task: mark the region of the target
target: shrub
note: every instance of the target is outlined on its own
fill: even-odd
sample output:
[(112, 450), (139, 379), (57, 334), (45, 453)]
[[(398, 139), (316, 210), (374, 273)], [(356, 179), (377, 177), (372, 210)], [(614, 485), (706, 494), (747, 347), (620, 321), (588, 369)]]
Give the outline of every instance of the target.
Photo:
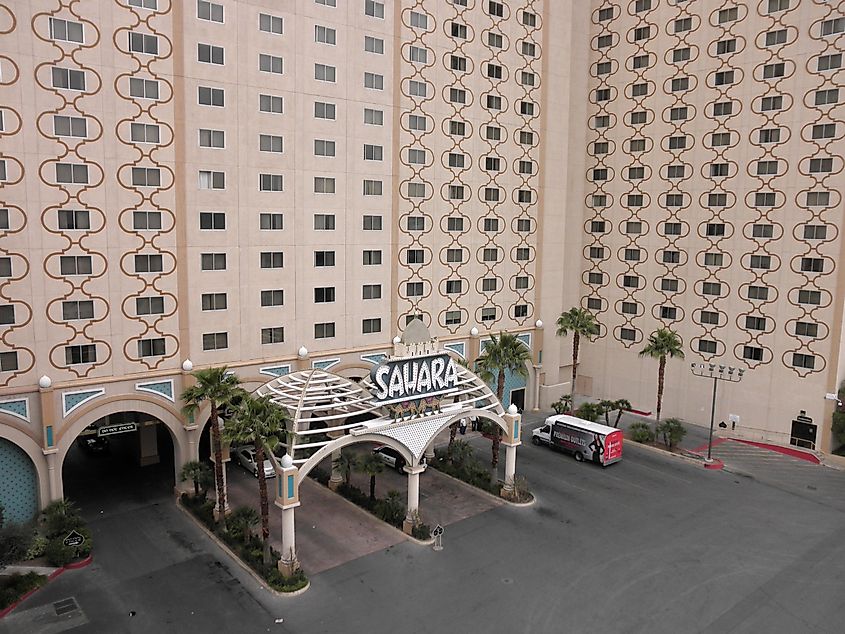
[(234, 510), (227, 518), (227, 529), (238, 541), (247, 543), (252, 535), (252, 529), (260, 523), (260, 514), (252, 507), (241, 506)]
[(600, 416), (604, 415), (604, 409), (600, 404), (587, 402), (582, 404), (573, 414), (577, 417), (592, 422), (596, 422)]
[(33, 572), (23, 574), (16, 573), (0, 580), (0, 609), (5, 608), (19, 600), (23, 595), (32, 590), (43, 586), (47, 581), (47, 577)]
[(523, 475), (519, 475), (514, 477), (514, 501), (519, 502), (527, 502), (532, 498), (532, 494), (530, 492), (527, 478)]
[(69, 532), (83, 525), (83, 523), (78, 510), (74, 503), (69, 500), (63, 499), (52, 502), (44, 509), (43, 514), (48, 538), (60, 535), (64, 538)]
[(10, 524), (0, 528), (0, 569), (11, 563), (24, 559), (33, 539), (33, 532), (31, 527), (19, 524)]
[(45, 555), (49, 564), (56, 567), (61, 567), (71, 562), (75, 557), (76, 553), (76, 549), (69, 546), (65, 546), (63, 542), (65, 536), (57, 536), (50, 539), (45, 550)]
[(650, 426), (644, 422), (639, 421), (631, 424), (628, 430), (632, 440), (639, 443), (646, 443), (654, 440), (654, 436)]
[(327, 485), (330, 479), (330, 473), (319, 467), (316, 467), (310, 471), (308, 475), (313, 479), (320, 483), (320, 484)]
[(683, 438), (686, 435), (686, 431), (681, 420), (676, 418), (668, 418), (660, 423), (656, 431), (663, 437), (664, 444), (670, 449), (674, 448)]
[(181, 503), (207, 527), (213, 530), (216, 525), (214, 521), (213, 513), (215, 502), (210, 500), (206, 500), (202, 497), (196, 498), (185, 493), (183, 493), (180, 498)]
[(417, 523), (412, 527), (412, 531), (411, 533), (413, 537), (419, 540), (424, 541), (431, 539), (431, 528), (428, 524), (422, 523)]
[(393, 490), (387, 493), (385, 499), (377, 501), (375, 508), (376, 515), (386, 522), (397, 527), (401, 527), (406, 514), (406, 507), (402, 500), (402, 496), (400, 492)]
[(35, 534), (23, 558), (25, 560), (30, 560), (35, 559), (44, 555), (49, 540), (44, 536), (39, 534)]
[(276, 590), (282, 592), (293, 592), (306, 586), (308, 581), (304, 573), (301, 569), (297, 570), (292, 576), (288, 577), (283, 576), (277, 567), (267, 571), (266, 579), (270, 586)]
[(373, 509), (373, 503), (367, 494), (366, 494), (357, 487), (353, 485), (347, 485), (344, 483), (339, 486), (337, 490), (341, 495), (355, 504), (370, 511)]

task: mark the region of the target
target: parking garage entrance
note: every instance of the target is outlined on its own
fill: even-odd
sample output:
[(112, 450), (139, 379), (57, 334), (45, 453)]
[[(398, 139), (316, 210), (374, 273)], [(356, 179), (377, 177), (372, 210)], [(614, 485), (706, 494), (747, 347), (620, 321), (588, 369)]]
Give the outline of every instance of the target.
[(170, 432), (164, 423), (149, 414), (133, 411), (110, 414), (101, 418), (81, 431), (70, 446), (61, 465), (65, 498), (74, 501), (85, 515), (94, 515), (107, 508), (111, 510), (143, 504), (172, 496), (175, 484), (174, 443)]

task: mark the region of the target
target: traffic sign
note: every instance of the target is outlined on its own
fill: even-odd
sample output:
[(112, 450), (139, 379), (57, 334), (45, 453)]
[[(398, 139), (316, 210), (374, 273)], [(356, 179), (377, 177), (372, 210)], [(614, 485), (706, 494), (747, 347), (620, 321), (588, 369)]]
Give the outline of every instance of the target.
[(444, 530), (442, 526), (438, 524), (439, 525), (436, 525), (432, 531), (432, 536), (435, 537), (440, 536), (443, 534)]
[(63, 541), (64, 545), (70, 547), (79, 547), (84, 543), (85, 539), (84, 535), (83, 535), (74, 529), (67, 535)]
[(443, 550), (442, 541), (442, 537), (444, 530), (442, 526), (438, 524), (432, 529), (431, 534), (434, 540), (433, 550), (438, 551)]
[(99, 427), (96, 434), (100, 437), (124, 433), (133, 432), (137, 430), (137, 423), (131, 422), (132, 423), (127, 423), (104, 426)]

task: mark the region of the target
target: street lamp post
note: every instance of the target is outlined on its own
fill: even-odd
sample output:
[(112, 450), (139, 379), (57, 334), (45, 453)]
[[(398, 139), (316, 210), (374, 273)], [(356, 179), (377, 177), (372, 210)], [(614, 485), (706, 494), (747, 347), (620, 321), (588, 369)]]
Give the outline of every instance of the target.
[(691, 369), (692, 373), (697, 376), (713, 379), (713, 385), (710, 422), (707, 456), (707, 462), (711, 461), (712, 440), (714, 425), (714, 421), (718, 381), (740, 382), (745, 372), (744, 369), (720, 364), (708, 363), (691, 363)]

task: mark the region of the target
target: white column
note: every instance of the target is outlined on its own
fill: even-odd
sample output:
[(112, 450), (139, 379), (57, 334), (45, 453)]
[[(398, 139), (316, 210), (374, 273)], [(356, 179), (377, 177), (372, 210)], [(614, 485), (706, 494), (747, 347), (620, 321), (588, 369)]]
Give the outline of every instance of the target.
[(282, 549), (278, 567), (282, 574), (289, 577), (300, 567), (296, 555), (295, 532), (295, 506), (290, 506), (282, 509)]
[(516, 459), (516, 452), (517, 446), (512, 444), (505, 445), (506, 449), (504, 482), (503, 488), (507, 493), (512, 493), (514, 489), (514, 483)]
[(58, 461), (56, 456), (57, 454), (56, 450), (52, 450), (48, 453), (44, 452), (48, 468), (49, 488), (50, 502), (63, 499), (62, 469), (60, 464), (57, 465)]
[(425, 457), (427, 461), (435, 458), (434, 440), (432, 440), (431, 444), (429, 444), (425, 451)]
[(335, 491), (343, 482), (343, 474), (338, 465), (338, 461), (340, 460), (342, 453), (342, 449), (337, 449), (332, 452), (331, 475), (328, 485), (331, 490)]
[(540, 407), (540, 386), (542, 365), (534, 365), (534, 386), (533, 395), (534, 399), (533, 406), (533, 411), (539, 411)]
[(405, 466), (404, 469), (408, 475), (408, 496), (406, 517), (403, 523), (403, 531), (410, 535), (418, 516), (419, 502), (419, 475), (425, 470), (425, 466), (419, 465), (413, 467)]

